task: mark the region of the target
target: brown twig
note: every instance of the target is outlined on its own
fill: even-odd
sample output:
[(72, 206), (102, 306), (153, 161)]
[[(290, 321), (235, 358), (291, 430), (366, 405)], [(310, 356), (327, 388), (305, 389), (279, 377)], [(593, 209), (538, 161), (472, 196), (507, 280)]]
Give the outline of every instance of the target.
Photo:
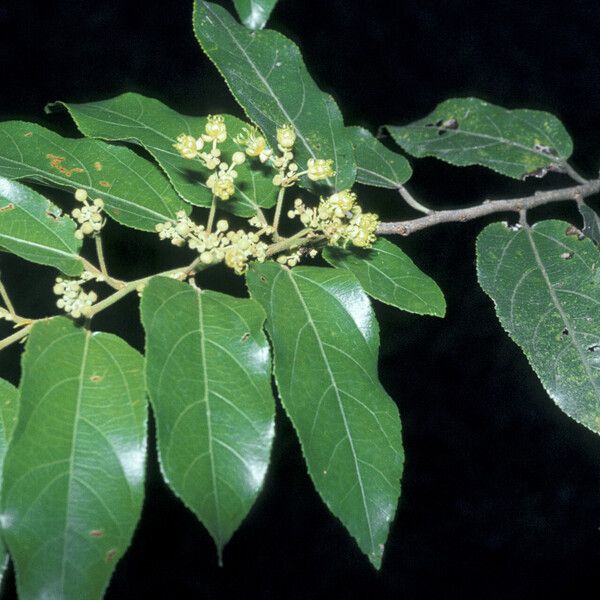
[(520, 198), (496, 200), (487, 200), (481, 204), (471, 207), (450, 210), (436, 211), (422, 217), (405, 221), (380, 223), (376, 233), (382, 235), (389, 235), (396, 234), (407, 236), (418, 231), (443, 223), (458, 222), (464, 222), (495, 213), (524, 211), (553, 202), (570, 201), (577, 201), (600, 192), (600, 178), (575, 186), (556, 190), (537, 192), (533, 195)]

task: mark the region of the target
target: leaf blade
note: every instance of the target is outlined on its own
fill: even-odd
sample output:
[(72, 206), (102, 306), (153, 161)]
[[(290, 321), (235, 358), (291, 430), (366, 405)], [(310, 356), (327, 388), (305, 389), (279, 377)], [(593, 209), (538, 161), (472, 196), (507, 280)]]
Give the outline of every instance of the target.
[(0, 247), (32, 262), (56, 267), (64, 273), (73, 276), (80, 274), (83, 269), (83, 264), (78, 254), (82, 243), (75, 238), (76, 223), (60, 211), (57, 207), (41, 195), (22, 184), (0, 177)]
[(358, 280), (365, 291), (374, 298), (403, 310), (422, 315), (444, 316), (446, 308), (444, 296), (435, 282), (416, 267), (409, 257), (399, 247), (380, 237), (369, 250), (348, 250), (331, 246), (324, 249), (322, 257), (334, 267), (350, 271)]
[(569, 223), (558, 221), (543, 221), (533, 226), (514, 231), (499, 223), (489, 225), (480, 235), (477, 242), (478, 274), (481, 287), (494, 301), (501, 324), (515, 342), (521, 347), (548, 394), (566, 414), (593, 431), (600, 434), (600, 306), (600, 279), (595, 267), (600, 257), (599, 251), (590, 240), (578, 240), (573, 236), (565, 234)]
[(356, 174), (352, 145), (344, 129), (342, 116), (334, 100), (320, 90), (309, 76), (297, 46), (278, 32), (267, 30), (251, 32), (236, 22), (228, 12), (216, 4), (195, 0), (194, 30), (201, 47), (223, 76), (234, 96), (249, 117), (264, 132), (272, 146), (276, 148), (276, 129), (287, 124), (293, 125), (298, 137), (295, 147), (296, 160), (303, 167), (309, 158), (333, 159), (337, 175), (326, 183), (339, 190), (352, 187)]
[(36, 124), (17, 121), (0, 122), (0, 176), (15, 180), (25, 180), (63, 189), (85, 189), (89, 194), (104, 199), (106, 212), (119, 223), (134, 228), (152, 232), (157, 223), (174, 220), (177, 211), (182, 210), (189, 212), (189, 206), (180, 199), (157, 167), (138, 156), (128, 148), (113, 146), (97, 140), (64, 138)]
[[(86, 136), (112, 141), (128, 141), (143, 146), (159, 164), (180, 196), (189, 203), (199, 206), (210, 207), (212, 202), (212, 193), (205, 183), (211, 172), (197, 161), (184, 159), (174, 150), (173, 144), (181, 132), (198, 138), (204, 131), (207, 118), (182, 115), (157, 100), (132, 93), (126, 93), (114, 98), (82, 104), (57, 102), (46, 107), (51, 111), (64, 106), (81, 132)], [(251, 169), (248, 161), (237, 167), (236, 192), (228, 202), (219, 202), (219, 207), (241, 216), (253, 216), (257, 211), (257, 207), (271, 207), (276, 203), (277, 189), (272, 183), (272, 176), (258, 168)], [(232, 154), (240, 148), (232, 141), (245, 125), (240, 119), (224, 114), (225, 123), (228, 130), (228, 139), (219, 147), (228, 163)]]
[(282, 403), (299, 436), (309, 473), (317, 490), (329, 508), (341, 521), (376, 568), (380, 566), (384, 545), (399, 495), (403, 461), (400, 420), (396, 406), (384, 391), (377, 379), (378, 330), (368, 300), (352, 274), (326, 268), (298, 267), (290, 270), (273, 263), (253, 264), (248, 272), (247, 281), (251, 294), (267, 311), (267, 327), (274, 349), (275, 376)]
[(159, 456), (164, 477), (168, 484), (206, 527), (215, 541), (220, 558), (224, 546), (249, 512), (264, 482), (274, 433), (274, 404), (271, 392), (268, 343), (262, 331), (264, 313), (255, 301), (235, 298), (211, 291), (199, 291), (186, 284), (164, 278), (154, 278), (144, 291), (141, 310), (147, 337), (146, 379), (157, 423)]
[(255, 30), (264, 28), (278, 0), (234, 0), (234, 4), (241, 20), (248, 29)]
[[(0, 379), (0, 472), (2, 472), (7, 449), (9, 443), (13, 433), (16, 422), (18, 409), (18, 390), (7, 381)], [(0, 539), (0, 587), (2, 583), (10, 558), (4, 542)]]
[(578, 206), (580, 214), (581, 214), (584, 222), (582, 233), (592, 240), (598, 245), (600, 246), (600, 217), (596, 211), (589, 206), (581, 202)]
[(520, 109), (508, 110), (475, 98), (454, 98), (441, 102), (429, 116), (405, 126), (386, 126), (393, 138), (405, 151), (418, 158), (432, 156), (457, 166), (481, 165), (507, 176), (520, 179), (530, 176), (542, 177), (548, 170), (561, 170), (561, 164), (568, 159), (572, 152), (572, 142), (562, 123), (554, 116), (546, 112)]
[(356, 182), (366, 185), (391, 189), (396, 189), (409, 180), (412, 174), (412, 169), (405, 157), (390, 150), (385, 146), (366, 129), (361, 127), (347, 127), (355, 152), (357, 171)]
[(141, 356), (120, 339), (110, 334), (88, 334), (63, 317), (59, 317), (34, 324), (24, 353), (19, 418), (5, 461), (2, 497), (4, 538), (14, 561), (19, 597), (101, 598), (117, 560), (128, 546), (141, 511), (146, 450), (145, 434), (147, 413), (144, 393)]

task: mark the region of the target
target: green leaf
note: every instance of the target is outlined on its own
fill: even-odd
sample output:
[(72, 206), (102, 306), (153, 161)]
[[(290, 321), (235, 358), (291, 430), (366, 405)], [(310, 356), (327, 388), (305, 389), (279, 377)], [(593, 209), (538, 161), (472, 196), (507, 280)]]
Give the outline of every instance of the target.
[(331, 246), (324, 249), (323, 256), (332, 266), (352, 272), (366, 292), (374, 298), (403, 310), (423, 315), (445, 316), (446, 306), (444, 296), (435, 282), (416, 267), (409, 257), (399, 247), (380, 237), (373, 245), (371, 249), (365, 250), (354, 249), (350, 250)]
[(371, 186), (396, 189), (409, 180), (412, 174), (412, 169), (405, 157), (388, 149), (367, 130), (361, 127), (348, 127), (346, 129), (354, 146), (357, 169), (356, 180), (360, 183)]
[(278, 0), (234, 0), (235, 7), (240, 18), (246, 27), (252, 30), (263, 29), (271, 13)]
[(29, 261), (56, 267), (64, 273), (73, 276), (80, 274), (83, 269), (83, 264), (78, 254), (82, 243), (75, 238), (76, 223), (69, 217), (62, 214), (61, 210), (41, 195), (22, 184), (0, 177), (0, 247)]
[(572, 141), (561, 122), (549, 113), (524, 109), (508, 110), (475, 98), (457, 98), (444, 101), (427, 117), (405, 126), (387, 126), (394, 140), (407, 152), (418, 158), (432, 156), (457, 166), (482, 165), (504, 175), (516, 178), (531, 176), (541, 177), (551, 170), (562, 171), (562, 165), (572, 153)]
[(22, 179), (64, 189), (85, 189), (90, 195), (104, 199), (107, 213), (117, 221), (130, 227), (153, 232), (155, 224), (173, 220), (177, 211), (182, 210), (189, 212), (189, 206), (180, 199), (167, 180), (156, 166), (140, 157), (128, 148), (110, 145), (97, 140), (64, 138), (36, 124), (17, 121), (0, 123), (0, 175), (12, 179)]
[(268, 343), (262, 331), (265, 315), (257, 303), (248, 299), (240, 299), (215, 292), (197, 290), (186, 284), (165, 278), (154, 278), (144, 290), (141, 311), (147, 337), (146, 380), (157, 423), (158, 446), (162, 471), (166, 482), (206, 527), (216, 542), (220, 560), (223, 548), (250, 510), (262, 486), (266, 474), (274, 431), (274, 404), (272, 396)]
[(228, 84), (232, 93), (250, 119), (262, 129), (272, 146), (276, 148), (276, 128), (290, 123), (298, 133), (295, 147), (296, 161), (303, 170), (309, 158), (334, 159), (336, 176), (326, 182), (338, 190), (352, 187), (356, 173), (352, 144), (344, 127), (342, 116), (334, 100), (318, 88), (307, 72), (298, 46), (277, 32), (268, 30), (251, 32), (237, 22), (226, 10), (216, 4), (195, 0), (194, 29), (200, 45), (216, 66)]
[(15, 566), (18, 593), (21, 600), (37, 598), (87, 599), (101, 598), (116, 564), (127, 548), (140, 515), (143, 497), (147, 409), (144, 393), (142, 357), (122, 340), (110, 334), (87, 332), (65, 318), (60, 317), (34, 324), (24, 354), (18, 422), (6, 456), (2, 492), (3, 534)]
[(600, 250), (588, 239), (579, 240), (566, 232), (570, 224), (560, 221), (542, 221), (532, 228), (512, 229), (501, 223), (490, 224), (479, 236), (477, 244), (479, 282), (485, 292), (493, 299), (500, 322), (515, 342), (521, 347), (549, 395), (564, 412), (593, 431), (600, 432)]
[[(17, 417), (18, 405), (18, 390), (5, 380), (0, 379), (0, 471), (1, 473), (8, 444), (12, 436)], [(2, 584), (4, 576), (9, 560), (9, 556), (4, 543), (0, 539), (0, 585)]]
[[(120, 140), (133, 142), (142, 146), (156, 159), (181, 197), (192, 204), (199, 206), (210, 207), (212, 202), (212, 193), (205, 183), (211, 172), (198, 161), (185, 159), (172, 147), (178, 135), (183, 133), (199, 137), (204, 131), (207, 117), (191, 117), (180, 114), (156, 100), (132, 93), (127, 93), (111, 99), (83, 104), (56, 102), (46, 108), (50, 111), (66, 107), (83, 135), (110, 140)], [(249, 159), (237, 168), (236, 193), (229, 201), (219, 203), (219, 207), (241, 216), (254, 216), (257, 206), (270, 207), (276, 203), (277, 189), (271, 181), (275, 173), (265, 169), (257, 160)], [(240, 149), (232, 140), (246, 124), (236, 117), (224, 115), (228, 131), (228, 140), (219, 146), (228, 164), (232, 154)]]
[(580, 203), (578, 206), (584, 222), (583, 233), (598, 245), (600, 245), (600, 217), (597, 212), (586, 204)]
[(377, 376), (378, 328), (368, 299), (353, 276), (345, 271), (326, 268), (300, 267), (291, 270), (271, 262), (252, 265), (246, 277), (251, 294), (267, 310), (267, 328), (274, 347), (275, 376), (283, 405), (297, 430), (309, 471), (317, 490), (329, 508), (342, 522), (374, 565), (379, 569), (385, 543), (399, 496), (403, 461), (400, 421), (397, 408), (379, 382)]

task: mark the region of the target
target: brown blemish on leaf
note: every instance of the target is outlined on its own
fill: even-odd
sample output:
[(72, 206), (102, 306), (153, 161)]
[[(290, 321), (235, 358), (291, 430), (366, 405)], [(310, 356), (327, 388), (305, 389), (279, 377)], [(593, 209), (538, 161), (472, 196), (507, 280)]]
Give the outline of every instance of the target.
[(90, 381), (91, 381), (94, 383), (98, 383), (102, 381), (103, 377), (99, 375), (95, 374), (90, 377)]
[(27, 138), (32, 137), (33, 133), (30, 131), (27, 132), (22, 136)]
[(8, 211), (14, 210), (15, 206), (13, 203), (10, 203), (3, 207), (0, 207), (0, 214), (6, 212), (10, 212)]
[(62, 165), (66, 158), (57, 156), (53, 154), (47, 154), (47, 158), (51, 160), (50, 167), (54, 168), (67, 177), (71, 177), (75, 173), (84, 172), (84, 169), (77, 167), (67, 168)]
[(108, 550), (105, 557), (105, 561), (107, 562), (111, 562), (115, 558), (117, 554), (117, 549), (115, 548), (111, 548), (113, 549)]
[(565, 252), (560, 255), (561, 260), (562, 259), (567, 260), (573, 259), (572, 258), (574, 254), (573, 252)]
[(89, 535), (92, 537), (97, 537), (95, 538), (103, 537), (105, 533), (104, 530), (100, 529), (90, 530)]
[(108, 181), (102, 180), (103, 181), (99, 181), (99, 185), (103, 187), (111, 187), (111, 185)]
[(565, 234), (567, 236), (573, 236), (577, 237), (578, 240), (583, 240), (585, 237), (581, 230), (580, 230), (576, 227), (572, 225), (571, 225), (566, 229)]
[(242, 335), (241, 340), (242, 342), (246, 342), (250, 338), (250, 334), (251, 333), (247, 332)]
[(101, 171), (103, 167), (102, 163), (98, 161), (97, 160), (94, 164), (94, 167), (96, 171)]
[(58, 221), (60, 216), (60, 214), (57, 214), (51, 211), (46, 211), (46, 213), (45, 213), (47, 217), (54, 221)]

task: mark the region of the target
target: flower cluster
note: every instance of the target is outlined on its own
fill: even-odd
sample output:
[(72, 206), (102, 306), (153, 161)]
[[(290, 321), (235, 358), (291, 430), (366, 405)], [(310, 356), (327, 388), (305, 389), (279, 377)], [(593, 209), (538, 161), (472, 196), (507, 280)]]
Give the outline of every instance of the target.
[(301, 199), (295, 199), (294, 208), (288, 212), (288, 217), (292, 219), (298, 216), (305, 227), (316, 232), (320, 232), (327, 238), (329, 245), (334, 245), (350, 243), (360, 248), (369, 248), (376, 239), (375, 233), (379, 223), (378, 216), (372, 213), (364, 213), (356, 201), (356, 194), (348, 190), (344, 190), (322, 199), (318, 207), (307, 207)]
[(318, 159), (312, 158), (308, 160), (306, 170), (300, 171), (298, 165), (293, 161), (294, 157), (293, 147), (297, 139), (297, 135), (292, 125), (288, 124), (276, 129), (277, 148), (281, 154), (274, 153), (272, 149), (268, 147), (265, 138), (258, 133), (256, 128), (244, 128), (240, 134), (233, 139), (236, 143), (245, 147), (245, 151), (248, 156), (257, 157), (264, 163), (268, 161), (278, 172), (273, 178), (273, 185), (280, 187), (291, 187), (304, 175), (314, 181), (326, 179), (334, 175), (333, 160)]
[(234, 181), (238, 174), (235, 170), (236, 166), (242, 164), (245, 160), (244, 152), (235, 152), (232, 157), (230, 165), (221, 159), (222, 153), (218, 146), (227, 140), (228, 135), (227, 128), (223, 116), (219, 115), (209, 115), (205, 127), (205, 132), (198, 138), (188, 134), (179, 135), (176, 142), (173, 146), (183, 158), (190, 159), (198, 158), (205, 167), (213, 172), (206, 181), (206, 185), (210, 188), (214, 196), (224, 201), (228, 200), (235, 193), (235, 186)]
[[(280, 188), (273, 224), (267, 224), (261, 212), (247, 222), (258, 230), (250, 233), (244, 230), (230, 231), (227, 221), (222, 220), (217, 222), (215, 231), (195, 223), (183, 212), (177, 213), (177, 221), (159, 224), (155, 227), (162, 239), (168, 239), (174, 244), (180, 246), (186, 245), (199, 252), (201, 262), (207, 265), (222, 261), (239, 274), (245, 273), (249, 260), (265, 261), (268, 247), (261, 236), (270, 236), (283, 249), (276, 261), (291, 267), (297, 265), (304, 256), (315, 257), (319, 251), (310, 245), (321, 244), (324, 237), (330, 245), (351, 243), (359, 247), (370, 247), (374, 241), (378, 220), (376, 215), (362, 212), (354, 194), (348, 190), (334, 194), (321, 201), (318, 207), (309, 208), (298, 198), (293, 209), (287, 213), (289, 218), (299, 217), (305, 229), (288, 241), (278, 235), (277, 230), (286, 188), (295, 186), (303, 175), (312, 181), (326, 180), (335, 175), (333, 160), (315, 157), (308, 159), (303, 171), (294, 160), (294, 149), (298, 135), (292, 124), (286, 124), (276, 129), (276, 148), (271, 148), (264, 137), (256, 127), (245, 127), (232, 139), (243, 151), (234, 152), (229, 162), (223, 160), (218, 145), (226, 140), (228, 132), (222, 116), (209, 116), (204, 133), (198, 138), (182, 133), (174, 146), (184, 158), (198, 159), (212, 172), (206, 182), (216, 198), (228, 200), (235, 192), (236, 167), (244, 163), (247, 157), (256, 158), (262, 163), (271, 166), (276, 172), (272, 179), (273, 184)], [(214, 211), (208, 221), (212, 224)]]
[(53, 290), (54, 294), (60, 296), (56, 303), (57, 307), (63, 310), (68, 314), (75, 318), (89, 315), (91, 307), (97, 300), (97, 295), (94, 291), (86, 292), (82, 289), (81, 285), (97, 277), (91, 273), (84, 271), (80, 279), (65, 279), (57, 277)]
[(75, 237), (81, 240), (87, 235), (94, 235), (98, 234), (105, 224), (106, 220), (103, 216), (102, 212), (104, 207), (104, 202), (99, 198), (94, 199), (91, 204), (88, 201), (88, 195), (85, 189), (77, 189), (75, 192), (75, 199), (84, 205), (80, 208), (75, 208), (70, 214), (76, 219), (80, 226), (75, 233)]
[[(247, 265), (250, 260), (264, 262), (268, 245), (261, 240), (262, 235), (270, 232), (270, 228), (264, 228), (257, 232), (229, 231), (229, 224), (225, 219), (217, 221), (214, 231), (207, 231), (206, 227), (195, 223), (181, 210), (177, 215), (177, 223), (168, 222), (156, 225), (156, 229), (161, 239), (167, 239), (177, 246), (182, 246), (186, 245), (199, 253), (200, 261), (206, 265), (216, 264), (223, 261), (238, 274), (243, 274), (247, 269)], [(256, 226), (256, 221), (255, 218), (249, 220), (251, 225)]]

